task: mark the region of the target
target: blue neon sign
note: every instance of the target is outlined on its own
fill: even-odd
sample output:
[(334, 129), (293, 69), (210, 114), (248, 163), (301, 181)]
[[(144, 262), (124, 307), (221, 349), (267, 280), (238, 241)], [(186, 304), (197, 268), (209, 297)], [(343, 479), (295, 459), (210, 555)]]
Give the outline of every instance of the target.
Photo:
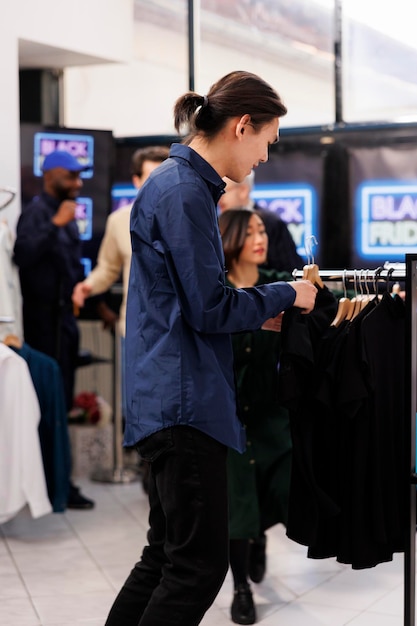
[(81, 240), (90, 240), (92, 236), (93, 207), (92, 198), (77, 198), (76, 203), (75, 215), (75, 219), (77, 224)]
[(251, 195), (253, 199), (261, 208), (269, 210), (277, 214), (282, 220), (286, 222), (296, 245), (298, 254), (302, 256), (307, 256), (305, 248), (305, 242), (309, 236), (317, 236), (317, 194), (315, 189), (309, 184), (279, 184), (272, 184), (256, 185)]
[(70, 153), (83, 165), (91, 165), (91, 169), (80, 173), (81, 178), (90, 178), (93, 176), (94, 154), (94, 138), (90, 135), (82, 135), (65, 133), (43, 132), (37, 132), (34, 137), (34, 152), (33, 167), (34, 175), (38, 177), (42, 177), (42, 165), (45, 157), (56, 150), (66, 151)]
[(117, 183), (112, 186), (111, 194), (112, 200), (112, 211), (115, 211), (124, 206), (131, 204), (135, 199), (138, 193), (138, 189), (131, 183)]
[(358, 186), (356, 197), (356, 247), (359, 255), (366, 258), (377, 258), (394, 260), (402, 259), (406, 253), (417, 253), (417, 181), (384, 181), (367, 181)]

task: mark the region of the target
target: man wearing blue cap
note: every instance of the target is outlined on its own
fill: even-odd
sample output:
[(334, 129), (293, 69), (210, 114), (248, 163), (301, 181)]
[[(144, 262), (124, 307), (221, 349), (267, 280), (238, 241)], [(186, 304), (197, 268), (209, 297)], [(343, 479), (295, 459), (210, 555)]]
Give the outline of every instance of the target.
[[(19, 269), (23, 306), (24, 339), (29, 346), (58, 360), (62, 372), (67, 410), (72, 406), (76, 364), (78, 355), (79, 333), (71, 298), (74, 285), (83, 277), (79, 232), (75, 220), (76, 200), (82, 186), (80, 172), (91, 168), (80, 163), (68, 152), (56, 151), (47, 155), (43, 163), (43, 191), (23, 209), (18, 221), (14, 251), (14, 259)], [(68, 508), (93, 509), (94, 502), (82, 496), (78, 488), (70, 484)]]

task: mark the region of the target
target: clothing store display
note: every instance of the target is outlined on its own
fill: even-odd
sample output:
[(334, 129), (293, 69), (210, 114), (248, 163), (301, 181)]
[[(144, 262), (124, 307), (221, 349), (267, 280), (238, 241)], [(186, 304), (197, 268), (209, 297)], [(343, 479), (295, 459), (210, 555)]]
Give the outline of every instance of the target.
[(39, 436), (41, 445), (43, 462), (49, 497), (54, 512), (62, 512), (66, 510), (69, 491), (69, 478), (71, 470), (71, 459), (64, 391), (60, 369), (57, 362), (52, 358), (25, 343), (19, 348), (13, 349), (27, 362), (39, 403), (41, 415), (39, 427)]
[(8, 347), (0, 342), (0, 396), (1, 408), (0, 431), (0, 524), (14, 517), (27, 503), (34, 518), (49, 514), (52, 510), (48, 496), (38, 432), (38, 427), (40, 420), (40, 407), (26, 361)]
[[(352, 565), (353, 569), (367, 568), (392, 559), (394, 553), (404, 550), (406, 519), (406, 488), (403, 470), (405, 454), (404, 419), (404, 301), (386, 291), (381, 301), (374, 297), (352, 321), (346, 320), (336, 326), (326, 326), (324, 319), (315, 319), (314, 312), (303, 319), (294, 312), (284, 317), (282, 330), (283, 346), (280, 375), (282, 397), (289, 409), (293, 443), (293, 463), (287, 532), (290, 538), (308, 547), (308, 556), (312, 558), (336, 557), (338, 561)], [(319, 292), (316, 301), (317, 312), (323, 303)]]
[(5, 221), (0, 221), (0, 319), (2, 320), (0, 324), (0, 341), (9, 335), (13, 335), (22, 340), (23, 336), (22, 313), (22, 301), (18, 271), (12, 260), (13, 254), (13, 238), (10, 229)]
[(254, 624), (256, 621), (256, 610), (254, 605), (252, 592), (248, 584), (244, 583), (237, 586), (234, 592), (234, 596), (231, 608), (231, 618), (234, 623), (238, 624), (247, 625)]

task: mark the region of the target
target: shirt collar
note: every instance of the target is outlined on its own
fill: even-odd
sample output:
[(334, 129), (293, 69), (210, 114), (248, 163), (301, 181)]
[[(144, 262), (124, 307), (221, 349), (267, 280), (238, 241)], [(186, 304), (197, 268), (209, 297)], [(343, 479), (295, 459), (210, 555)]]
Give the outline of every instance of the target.
[(191, 166), (206, 182), (213, 197), (215, 203), (216, 205), (220, 197), (224, 192), (226, 184), (212, 166), (193, 149), (183, 144), (176, 143), (171, 146), (170, 153), (170, 157), (181, 158), (189, 162)]

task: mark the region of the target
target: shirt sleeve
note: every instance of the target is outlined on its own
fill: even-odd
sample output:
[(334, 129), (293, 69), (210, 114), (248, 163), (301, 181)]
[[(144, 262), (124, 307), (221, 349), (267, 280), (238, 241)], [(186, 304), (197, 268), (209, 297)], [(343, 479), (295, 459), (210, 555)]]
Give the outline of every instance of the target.
[(196, 331), (208, 333), (226, 333), (257, 329), (269, 318), (292, 306), (296, 295), (290, 284), (279, 282), (243, 290), (226, 287), (224, 279), (224, 260), (220, 235), (214, 207), (210, 201), (196, 185), (194, 192), (190, 192), (188, 187), (184, 190), (175, 186), (162, 197), (157, 215), (156, 237), (153, 245), (161, 250), (165, 255), (168, 273), (180, 304), (181, 311), (190, 326)]
[(14, 248), (14, 260), (19, 268), (26, 268), (37, 263), (44, 255), (49, 253), (51, 247), (55, 245), (58, 235), (58, 227), (52, 222), (48, 213), (43, 208), (40, 202), (37, 204), (33, 203), (26, 208), (21, 214), (18, 221), (16, 231), (16, 238)]
[(107, 291), (119, 277), (123, 267), (123, 259), (117, 237), (117, 231), (118, 225), (114, 218), (116, 213), (109, 215), (106, 225), (105, 233), (98, 252), (97, 263), (86, 279), (86, 282), (92, 289), (91, 295), (96, 295)]

